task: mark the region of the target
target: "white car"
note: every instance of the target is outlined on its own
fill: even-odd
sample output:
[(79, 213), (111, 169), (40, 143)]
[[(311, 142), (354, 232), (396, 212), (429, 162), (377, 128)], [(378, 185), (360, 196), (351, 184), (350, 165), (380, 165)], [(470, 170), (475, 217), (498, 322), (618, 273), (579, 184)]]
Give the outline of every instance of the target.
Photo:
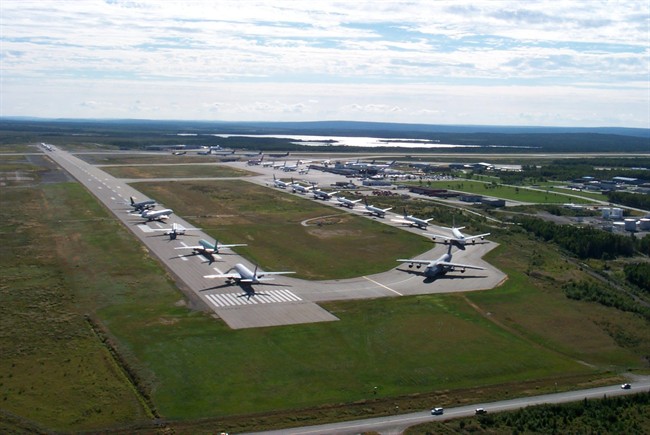
[(444, 411), (444, 409), (440, 407), (436, 407), (431, 409), (431, 415), (442, 415)]

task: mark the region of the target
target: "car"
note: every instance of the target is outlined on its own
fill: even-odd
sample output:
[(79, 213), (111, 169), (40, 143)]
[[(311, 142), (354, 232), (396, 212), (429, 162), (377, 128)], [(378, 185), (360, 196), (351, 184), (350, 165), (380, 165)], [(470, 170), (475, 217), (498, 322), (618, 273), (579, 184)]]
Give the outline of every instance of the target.
[(621, 386), (622, 389), (631, 389), (631, 384), (627, 383), (623, 384)]
[(487, 411), (483, 408), (476, 408), (475, 413), (477, 415), (482, 415), (487, 414)]
[(445, 410), (441, 407), (436, 407), (431, 409), (431, 415), (442, 415), (444, 411)]

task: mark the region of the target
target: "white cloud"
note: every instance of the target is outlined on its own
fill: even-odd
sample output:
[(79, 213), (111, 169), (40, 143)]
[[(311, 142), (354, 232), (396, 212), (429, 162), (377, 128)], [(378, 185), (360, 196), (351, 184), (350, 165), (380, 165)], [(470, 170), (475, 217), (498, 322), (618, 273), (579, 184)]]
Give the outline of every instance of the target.
[[(393, 120), (411, 122), (411, 118), (441, 118), (439, 122), (478, 123), (492, 119), (506, 123), (571, 121), (650, 127), (650, 99), (648, 88), (650, 53), (648, 42), (650, 7), (645, 1), (427, 1), (378, 1), (370, 2), (238, 0), (202, 1), (35, 1), (3, 0), (0, 4), (0, 69), (0, 112), (4, 115), (148, 117), (207, 119), (217, 117), (272, 120), (341, 119)], [(518, 113), (505, 106), (502, 117), (492, 107), (487, 114), (475, 109), (487, 100), (498, 102), (499, 94), (516, 88)], [(617, 111), (602, 103), (604, 96), (619, 101)], [(554, 107), (537, 107), (553, 95)], [(56, 99), (56, 105), (37, 101), (44, 98)], [(577, 94), (582, 108), (570, 99)]]

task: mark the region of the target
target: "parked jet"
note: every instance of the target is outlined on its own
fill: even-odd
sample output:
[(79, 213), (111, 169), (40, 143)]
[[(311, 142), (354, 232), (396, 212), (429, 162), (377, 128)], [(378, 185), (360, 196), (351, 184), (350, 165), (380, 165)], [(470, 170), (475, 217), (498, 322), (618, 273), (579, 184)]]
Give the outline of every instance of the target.
[(174, 249), (192, 249), (194, 254), (198, 254), (202, 255), (208, 259), (210, 264), (216, 260), (215, 254), (219, 254), (221, 249), (228, 249), (233, 247), (246, 246), (248, 245), (244, 244), (226, 244), (228, 245), (220, 244), (216, 239), (214, 244), (207, 241), (208, 240), (201, 239), (198, 246), (187, 246), (177, 247)]
[(282, 168), (282, 170), (286, 172), (290, 172), (297, 171), (299, 167), (300, 163), (300, 161), (297, 161), (296, 164), (292, 165), (286, 165), (286, 161), (285, 164)]
[(149, 221), (160, 220), (168, 219), (170, 215), (173, 214), (173, 210), (169, 209), (164, 209), (160, 210), (146, 210), (141, 213), (140, 217), (145, 218), (147, 223)]
[(293, 181), (293, 178), (292, 181), (289, 185), (294, 193), (307, 193), (316, 187), (314, 186), (316, 185), (308, 186), (304, 186), (300, 184)]
[(475, 244), (477, 239), (484, 240), (486, 236), (490, 235), (490, 233), (486, 233), (473, 236), (468, 236), (463, 234), (460, 230), (466, 227), (454, 227), (456, 226), (450, 228), (446, 227), (440, 227), (446, 229), (451, 230), (453, 236), (451, 237), (443, 235), (425, 233), (425, 235), (430, 236), (434, 241), (438, 238), (443, 239), (444, 243), (446, 244), (450, 243), (455, 245), (461, 249), (464, 249), (466, 244), (471, 241), (472, 244)]
[(363, 199), (351, 200), (346, 198), (342, 196), (337, 196), (336, 198), (339, 203), (340, 206), (344, 206), (350, 208), (350, 209), (354, 208), (355, 204), (361, 201)]
[(157, 205), (155, 200), (147, 200), (138, 202), (134, 202), (136, 201), (132, 195), (130, 198), (130, 204), (133, 208), (135, 212), (141, 212), (150, 209), (154, 208)]
[(378, 217), (383, 218), (385, 217), (386, 212), (392, 209), (392, 207), (391, 207), (384, 209), (377, 207), (368, 204), (367, 200), (364, 200), (366, 209), (369, 214), (374, 215)]
[(406, 209), (404, 209), (404, 214), (403, 218), (399, 219), (392, 219), (392, 221), (404, 224), (408, 224), (410, 226), (416, 226), (421, 229), (426, 229), (429, 222), (434, 218), (423, 219), (417, 218), (411, 215), (407, 215)]
[(288, 183), (276, 178), (274, 173), (273, 181), (274, 179), (274, 187), (285, 189), (289, 186), (290, 186), (290, 183)]
[(256, 165), (261, 165), (264, 158), (264, 155), (260, 153), (259, 157), (248, 160), (247, 164), (251, 166)]
[(399, 262), (410, 263), (408, 268), (412, 268), (415, 264), (418, 269), (423, 265), (426, 265), (423, 275), (430, 278), (446, 274), (447, 272), (459, 269), (462, 274), (467, 269), (485, 270), (482, 267), (451, 262), (452, 258), (451, 250), (453, 245), (449, 245), (448, 251), (436, 260), (401, 259), (396, 260)]
[(181, 225), (177, 223), (173, 223), (171, 228), (157, 229), (152, 229), (152, 231), (164, 231), (163, 235), (169, 235), (170, 240), (174, 240), (180, 235), (184, 235), (188, 231), (197, 231), (201, 228), (186, 228)]
[(229, 284), (233, 282), (255, 284), (265, 281), (273, 280), (273, 278), (266, 278), (267, 275), (274, 275), (291, 274), (296, 272), (285, 271), (281, 272), (258, 272), (258, 267), (256, 266), (254, 271), (250, 271), (246, 266), (238, 262), (234, 267), (230, 269), (225, 273), (210, 275), (205, 275), (204, 278), (212, 279), (213, 278), (225, 278)]
[(272, 158), (277, 158), (288, 157), (290, 153), (291, 152), (287, 152), (284, 154), (269, 154), (269, 157)]
[(326, 192), (319, 189), (313, 189), (312, 192), (313, 194), (315, 199), (321, 199), (327, 201), (333, 198), (336, 193), (338, 193), (338, 191), (330, 192)]

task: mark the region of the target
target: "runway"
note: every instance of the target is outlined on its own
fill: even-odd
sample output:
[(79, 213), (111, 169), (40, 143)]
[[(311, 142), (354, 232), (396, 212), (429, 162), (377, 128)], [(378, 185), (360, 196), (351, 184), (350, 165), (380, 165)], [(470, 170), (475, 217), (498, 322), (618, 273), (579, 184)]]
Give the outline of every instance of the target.
[[(240, 262), (252, 270), (255, 265), (233, 253), (220, 253), (220, 262), (209, 265), (207, 259), (199, 255), (180, 253), (174, 248), (196, 244), (199, 239), (213, 240), (209, 236), (197, 230), (173, 240), (151, 229), (169, 228), (173, 222), (190, 229), (191, 224), (174, 214), (165, 223), (155, 222), (144, 223), (142, 218), (129, 214), (126, 203), (131, 195), (139, 202), (148, 198), (121, 180), (63, 150), (57, 148), (46, 154), (81, 183), (111, 211), (175, 277), (178, 287), (188, 298), (190, 307), (213, 312), (233, 329), (332, 321), (339, 319), (316, 304), (336, 300), (348, 300), (481, 290), (493, 288), (506, 279), (506, 275), (480, 258), (497, 245), (491, 241), (454, 251), (453, 261), (485, 267), (485, 270), (469, 270), (465, 273), (453, 272), (433, 281), (425, 278), (406, 266), (396, 263), (397, 267), (379, 274), (342, 280), (309, 281), (283, 276), (278, 276), (272, 285), (257, 285), (254, 292), (247, 292), (237, 285), (229, 285), (220, 280), (202, 278), (206, 275), (223, 272)], [(268, 168), (246, 166), (245, 161), (227, 164), (260, 173), (253, 177), (244, 177), (241, 181), (252, 182), (272, 187), (273, 174), (279, 171)], [(347, 178), (338, 175), (321, 173), (310, 172), (309, 177), (324, 186)], [(438, 245), (419, 257), (425, 259), (436, 259), (446, 251), (447, 246)], [(389, 220), (399, 215), (388, 213), (384, 219), (375, 218), (386, 224), (400, 226)], [(404, 230), (421, 234), (423, 231), (403, 226)], [(347, 210), (330, 201), (330, 205), (338, 210)], [(439, 231), (434, 225), (427, 231)], [(357, 211), (349, 211), (360, 215), (362, 207)], [(157, 209), (165, 208), (163, 204), (158, 204)]]

